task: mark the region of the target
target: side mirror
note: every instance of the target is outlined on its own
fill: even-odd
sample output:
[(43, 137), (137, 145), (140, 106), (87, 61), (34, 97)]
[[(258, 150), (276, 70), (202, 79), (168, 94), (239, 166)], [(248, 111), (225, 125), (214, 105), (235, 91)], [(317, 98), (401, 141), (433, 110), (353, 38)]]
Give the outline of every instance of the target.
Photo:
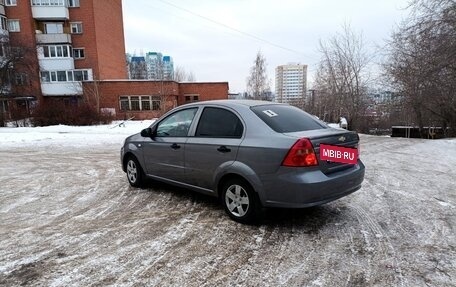
[(152, 138), (152, 129), (150, 128), (145, 128), (147, 129), (143, 129), (140, 134), (141, 134), (142, 137), (147, 137)]
[(142, 130), (140, 134), (141, 134), (142, 137), (148, 137), (153, 139), (154, 138), (157, 136), (157, 126), (153, 126), (152, 128), (147, 128)]

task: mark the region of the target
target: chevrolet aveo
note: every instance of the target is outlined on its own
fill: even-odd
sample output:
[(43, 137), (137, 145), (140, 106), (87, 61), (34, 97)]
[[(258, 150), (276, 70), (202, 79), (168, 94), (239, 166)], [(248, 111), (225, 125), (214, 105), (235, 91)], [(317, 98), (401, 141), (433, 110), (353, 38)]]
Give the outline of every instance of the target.
[(359, 136), (354, 132), (332, 128), (306, 112), (289, 105), (260, 101), (238, 100), (221, 100), (192, 103), (175, 108), (166, 114), (140, 133), (127, 138), (121, 150), (121, 164), (130, 184), (134, 187), (141, 187), (145, 179), (149, 178), (219, 197), (228, 215), (233, 219), (240, 222), (250, 222), (256, 219), (262, 207), (303, 208), (322, 204), (338, 199), (359, 189), (364, 178), (365, 167), (358, 157)]

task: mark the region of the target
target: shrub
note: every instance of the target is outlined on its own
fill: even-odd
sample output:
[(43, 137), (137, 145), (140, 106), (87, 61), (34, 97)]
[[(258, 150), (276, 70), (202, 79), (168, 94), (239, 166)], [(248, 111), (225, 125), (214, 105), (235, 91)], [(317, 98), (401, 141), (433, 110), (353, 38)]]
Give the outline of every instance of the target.
[(75, 106), (71, 106), (58, 102), (45, 105), (41, 105), (35, 109), (33, 113), (32, 124), (35, 126), (45, 126), (62, 124), (67, 125), (82, 126), (100, 124), (106, 124), (112, 122), (112, 116), (105, 113), (98, 113), (90, 106), (86, 104), (82, 104)]

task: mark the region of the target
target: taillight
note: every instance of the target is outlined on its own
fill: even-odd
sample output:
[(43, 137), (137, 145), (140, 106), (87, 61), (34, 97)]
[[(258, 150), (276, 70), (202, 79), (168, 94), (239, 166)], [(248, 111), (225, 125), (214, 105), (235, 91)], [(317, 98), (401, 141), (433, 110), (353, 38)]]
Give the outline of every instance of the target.
[(314, 151), (313, 146), (309, 139), (303, 138), (297, 141), (291, 148), (282, 163), (283, 166), (296, 167), (300, 167), (313, 166), (318, 165), (317, 157)]

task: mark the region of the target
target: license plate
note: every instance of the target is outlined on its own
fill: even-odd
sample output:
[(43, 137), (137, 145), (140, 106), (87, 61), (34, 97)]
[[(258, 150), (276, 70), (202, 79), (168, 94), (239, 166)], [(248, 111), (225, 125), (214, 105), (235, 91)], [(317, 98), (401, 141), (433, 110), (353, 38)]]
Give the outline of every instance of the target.
[(351, 164), (356, 164), (358, 157), (358, 150), (355, 148), (338, 146), (325, 144), (320, 144), (320, 159), (335, 162)]

